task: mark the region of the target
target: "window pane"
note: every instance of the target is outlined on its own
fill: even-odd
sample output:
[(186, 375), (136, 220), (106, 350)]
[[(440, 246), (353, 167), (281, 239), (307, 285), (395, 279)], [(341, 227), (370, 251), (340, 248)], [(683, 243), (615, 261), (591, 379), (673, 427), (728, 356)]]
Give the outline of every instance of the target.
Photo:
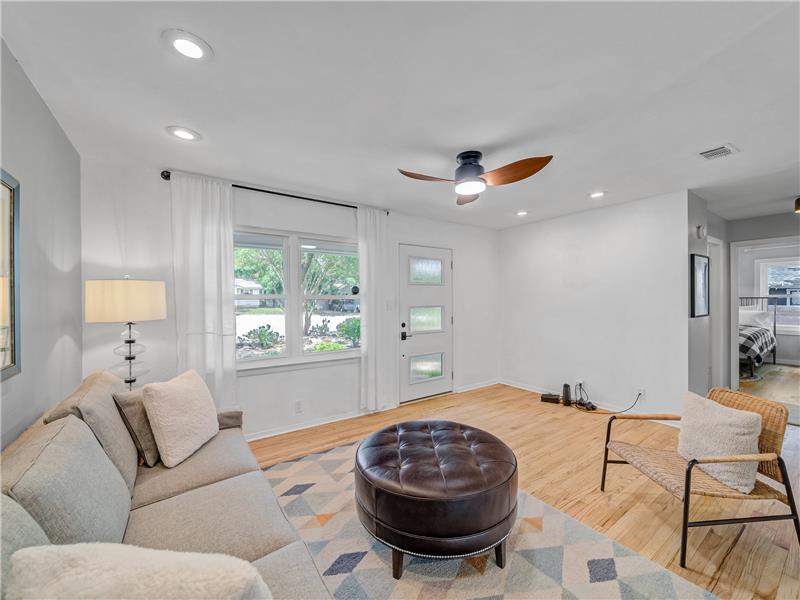
[(436, 353), (410, 357), (410, 382), (413, 384), (440, 377), (443, 375), (442, 371), (443, 353)]
[(304, 351), (310, 353), (330, 352), (351, 349), (360, 346), (360, 326), (359, 299), (334, 299), (332, 300), (306, 300), (303, 305), (303, 311)]
[(412, 333), (432, 331), (442, 331), (443, 307), (439, 306), (427, 306), (423, 307), (410, 307), (410, 329)]
[(443, 265), (441, 259), (436, 259), (416, 257), (410, 257), (409, 262), (409, 282), (413, 284), (442, 284)]
[(769, 303), (776, 312), (776, 325), (800, 326), (800, 266), (787, 264), (770, 266), (767, 271), (768, 279), (768, 295), (773, 296), (783, 296), (783, 297), (770, 299)]
[(284, 294), (284, 242), (282, 237), (251, 234), (236, 234), (234, 240), (234, 261), (235, 291), (236, 295), (269, 294)]
[(301, 239), (301, 279), (305, 296), (331, 295), (355, 295), (354, 287), (359, 285), (359, 268), (357, 250), (355, 245), (307, 239)]
[(279, 356), (285, 354), (285, 308), (283, 300), (245, 300), (237, 299), (236, 304), (236, 345), (237, 359), (244, 360), (260, 359)]

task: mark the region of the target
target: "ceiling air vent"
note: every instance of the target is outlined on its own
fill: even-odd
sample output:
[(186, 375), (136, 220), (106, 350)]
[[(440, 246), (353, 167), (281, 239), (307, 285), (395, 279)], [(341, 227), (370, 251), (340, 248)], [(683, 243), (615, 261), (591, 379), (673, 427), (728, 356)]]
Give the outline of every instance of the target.
[(728, 143), (721, 146), (698, 153), (707, 160), (715, 159), (731, 155), (739, 152), (738, 148), (732, 144)]

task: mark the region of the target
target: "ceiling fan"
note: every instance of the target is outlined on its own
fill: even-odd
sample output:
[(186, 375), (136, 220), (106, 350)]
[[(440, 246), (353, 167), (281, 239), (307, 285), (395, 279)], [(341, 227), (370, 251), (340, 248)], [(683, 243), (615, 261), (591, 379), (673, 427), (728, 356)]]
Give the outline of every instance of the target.
[(454, 182), (457, 196), (457, 205), (462, 205), (475, 201), (487, 186), (497, 186), (512, 183), (530, 177), (545, 167), (553, 159), (552, 155), (528, 158), (517, 161), (488, 172), (484, 172), (484, 168), (480, 163), (483, 155), (480, 151), (470, 150), (459, 153), (456, 158), (459, 166), (455, 170), (454, 179), (447, 179), (420, 174), (401, 169), (397, 170), (404, 175), (411, 178), (425, 181), (446, 182)]

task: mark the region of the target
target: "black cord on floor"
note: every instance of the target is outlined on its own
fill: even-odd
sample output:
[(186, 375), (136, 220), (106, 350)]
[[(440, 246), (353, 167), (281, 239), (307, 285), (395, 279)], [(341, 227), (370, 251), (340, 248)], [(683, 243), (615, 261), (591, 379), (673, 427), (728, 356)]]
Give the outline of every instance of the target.
[[(597, 412), (592, 410), (588, 410), (577, 405), (573, 402), (572, 406), (576, 409), (583, 412), (604, 415), (608, 415), (621, 414), (627, 412), (635, 407), (642, 395), (639, 391), (634, 402), (629, 407), (621, 411), (607, 412)], [(587, 403), (589, 400), (589, 396), (587, 391), (586, 393), (582, 384), (578, 389), (579, 399), (582, 400), (585, 392)]]

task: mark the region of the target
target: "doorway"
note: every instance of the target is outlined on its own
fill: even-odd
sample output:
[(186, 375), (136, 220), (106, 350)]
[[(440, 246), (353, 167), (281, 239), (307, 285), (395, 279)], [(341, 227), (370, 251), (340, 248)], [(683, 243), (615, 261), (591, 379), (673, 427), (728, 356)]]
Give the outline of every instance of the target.
[(453, 387), (452, 353), (453, 339), (452, 294), (452, 251), (447, 249), (404, 244), (399, 245), (399, 286), (400, 352), (399, 363), (400, 403), (420, 398), (452, 391)]

